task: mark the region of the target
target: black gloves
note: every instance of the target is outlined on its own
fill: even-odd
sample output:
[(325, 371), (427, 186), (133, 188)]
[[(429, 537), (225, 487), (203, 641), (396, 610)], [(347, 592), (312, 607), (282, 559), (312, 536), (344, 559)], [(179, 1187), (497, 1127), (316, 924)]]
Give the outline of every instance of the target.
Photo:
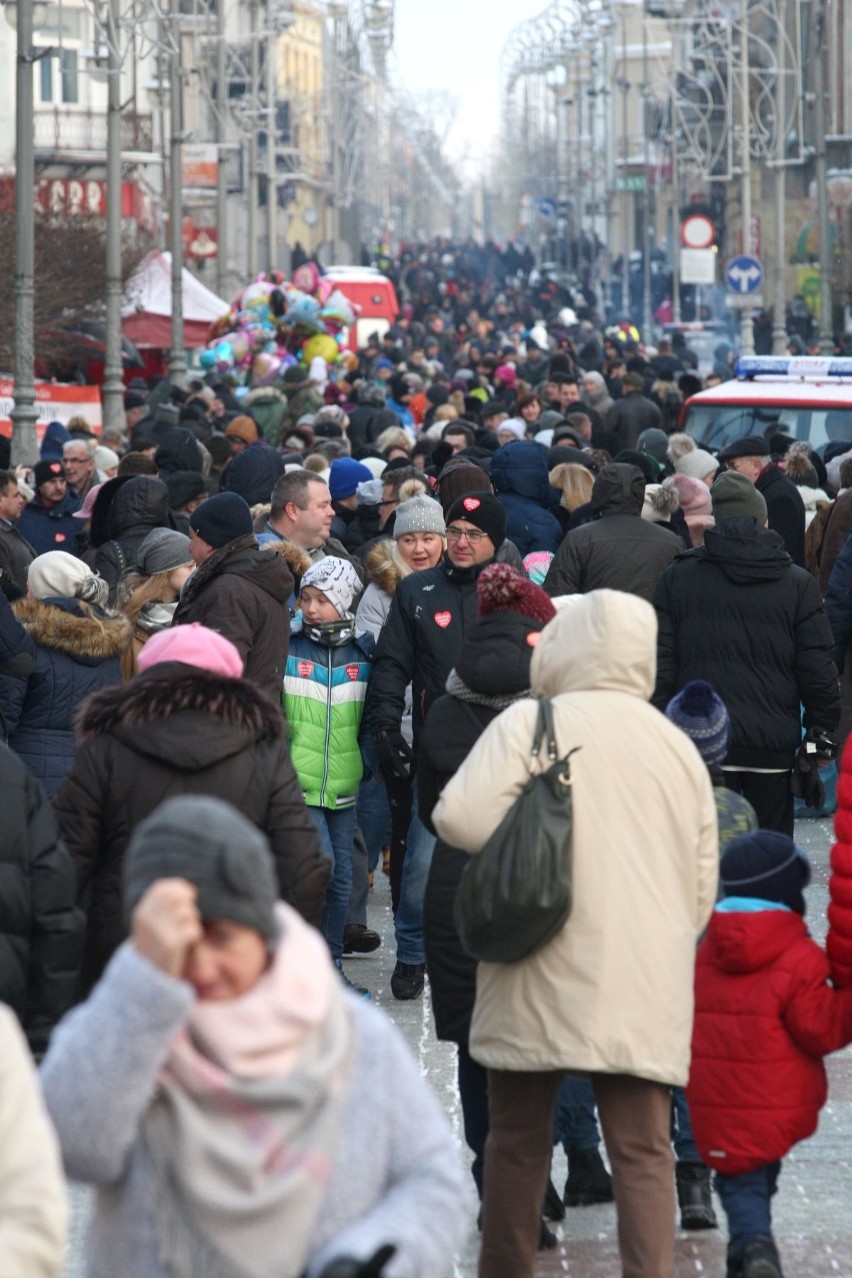
[(396, 1248), (391, 1245), (385, 1245), (378, 1250), (370, 1260), (362, 1262), (352, 1258), (346, 1257), (339, 1258), (333, 1261), (322, 1270), (319, 1278), (381, 1278), (385, 1263), (394, 1255)]
[(819, 774), (820, 768), (835, 758), (838, 750), (838, 738), (827, 730), (816, 727), (808, 729), (797, 756), (792, 775), (791, 784), (794, 796), (802, 798), (808, 808), (818, 811), (825, 805), (825, 789)]
[(410, 775), (413, 758), (413, 752), (400, 731), (392, 728), (382, 728), (377, 731), (373, 739), (377, 760), (382, 773), (405, 781)]

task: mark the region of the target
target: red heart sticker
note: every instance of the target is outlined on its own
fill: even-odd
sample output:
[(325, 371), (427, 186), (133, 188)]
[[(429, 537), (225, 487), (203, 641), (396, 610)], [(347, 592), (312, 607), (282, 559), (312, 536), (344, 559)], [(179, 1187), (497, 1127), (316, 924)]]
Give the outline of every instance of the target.
[(437, 625), (445, 630), (449, 626), (452, 620), (452, 615), (450, 611), (442, 611), (434, 614), (434, 620)]
[(531, 632), (526, 635), (526, 641), (529, 646), (535, 648), (541, 638), (541, 632)]
[(300, 660), (297, 665), (298, 675), (303, 678), (308, 678), (312, 675), (314, 668), (314, 663), (306, 660)]
[(466, 497), (463, 501), (463, 508), (468, 511), (475, 511), (481, 506), (481, 500), (476, 497)]
[(65, 533), (56, 533), (54, 538), (55, 542), (59, 543), (63, 542), (67, 539)]
[(348, 678), (352, 681), (356, 681), (359, 676), (359, 667), (353, 663), (345, 667), (345, 672)]

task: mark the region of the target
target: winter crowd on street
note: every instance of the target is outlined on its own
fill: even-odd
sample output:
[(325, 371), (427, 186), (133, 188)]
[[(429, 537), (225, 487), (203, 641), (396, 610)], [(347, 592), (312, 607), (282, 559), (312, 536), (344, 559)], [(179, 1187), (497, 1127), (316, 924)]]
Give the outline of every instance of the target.
[[(552, 1223), (589, 1204), (614, 1203), (622, 1278), (674, 1278), (676, 1231), (726, 1230), (726, 1278), (782, 1278), (785, 1259), (773, 1233), (772, 1202), (787, 1153), (814, 1132), (828, 1095), (824, 1058), (852, 1041), (852, 746), (852, 686), (843, 670), (852, 638), (852, 435), (819, 451), (774, 429), (708, 451), (682, 428), (688, 397), (732, 376), (734, 348), (722, 340), (704, 377), (683, 332), (653, 343), (628, 323), (605, 329), (583, 289), (570, 293), (514, 248), (422, 244), (387, 263), (402, 300), (397, 322), (330, 366), (317, 359), (247, 393), (213, 370), (179, 387), (137, 379), (127, 386), (124, 431), (96, 434), (83, 417), (50, 425), (31, 464), (12, 470), (0, 438), (0, 1067), (0, 1278), (59, 1278), (66, 1258), (69, 1180), (94, 1187), (84, 1273), (97, 1278), (447, 1278), (469, 1230), (480, 1230), (479, 1278), (532, 1278), (538, 1252), (555, 1246)], [(463, 888), (504, 849), (531, 854), (555, 846), (568, 902), (547, 936), (519, 948), (526, 919), (508, 888), (493, 955), (471, 942)], [(421, 998), (428, 981), (437, 1037), (456, 1046), (462, 1149), (394, 1019), (395, 1007)], [(795, 818), (836, 807), (827, 945), (817, 945), (805, 921), (809, 858), (794, 840)], [(386, 1006), (377, 1006), (350, 960), (380, 949), (369, 903), (386, 874), (392, 902), (395, 960)], [(567, 1181), (551, 1176), (554, 1145), (567, 1154)], [(539, 911), (551, 883), (526, 875)]]

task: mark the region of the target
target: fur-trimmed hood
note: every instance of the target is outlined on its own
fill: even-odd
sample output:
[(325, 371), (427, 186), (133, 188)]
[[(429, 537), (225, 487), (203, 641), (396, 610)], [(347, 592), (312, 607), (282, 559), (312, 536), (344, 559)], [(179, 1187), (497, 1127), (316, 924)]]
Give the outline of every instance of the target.
[(393, 542), (389, 539), (384, 538), (375, 543), (366, 554), (363, 561), (368, 579), (387, 595), (393, 596), (401, 580), (406, 575), (392, 557)]
[(181, 770), (197, 770), (225, 759), (256, 742), (278, 740), (283, 736), (284, 720), (280, 710), (249, 681), (241, 678), (226, 678), (177, 663), (163, 663), (139, 675), (127, 684), (109, 687), (93, 695), (83, 704), (76, 725), (77, 739), (82, 743), (104, 735), (112, 735), (136, 753), (165, 761)]
[(36, 644), (65, 653), (76, 660), (92, 664), (121, 656), (130, 643), (132, 630), (129, 621), (123, 616), (104, 613), (90, 605), (74, 600), (39, 601), (33, 598), (25, 598), (14, 602), (13, 609), (15, 615)]
[(273, 551), (284, 559), (293, 575), (297, 591), (303, 576), (313, 562), (308, 554), (294, 542), (271, 538), (262, 542), (262, 549)]

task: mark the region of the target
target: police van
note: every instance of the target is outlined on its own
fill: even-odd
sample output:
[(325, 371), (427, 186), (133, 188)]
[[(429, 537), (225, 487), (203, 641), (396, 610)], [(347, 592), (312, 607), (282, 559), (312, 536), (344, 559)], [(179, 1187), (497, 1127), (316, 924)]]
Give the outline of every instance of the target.
[(731, 441), (748, 436), (766, 437), (777, 432), (808, 442), (813, 449), (822, 452), (830, 442), (839, 441), (852, 445), (852, 358), (747, 356), (740, 358), (735, 366), (735, 378), (698, 393), (686, 401), (683, 429), (702, 447), (717, 451)]

